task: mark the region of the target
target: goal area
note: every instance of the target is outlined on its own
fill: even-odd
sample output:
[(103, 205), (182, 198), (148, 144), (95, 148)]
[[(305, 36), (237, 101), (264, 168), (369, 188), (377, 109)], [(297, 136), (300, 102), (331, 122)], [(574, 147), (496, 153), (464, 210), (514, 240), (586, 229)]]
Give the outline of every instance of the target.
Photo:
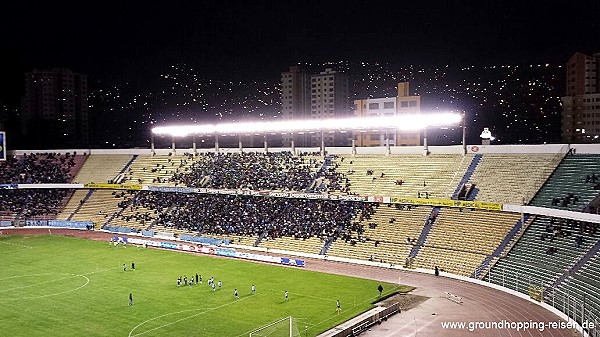
[(301, 335), (297, 325), (297, 320), (292, 317), (291, 315), (268, 324), (253, 331), (249, 333), (249, 337), (301, 337)]

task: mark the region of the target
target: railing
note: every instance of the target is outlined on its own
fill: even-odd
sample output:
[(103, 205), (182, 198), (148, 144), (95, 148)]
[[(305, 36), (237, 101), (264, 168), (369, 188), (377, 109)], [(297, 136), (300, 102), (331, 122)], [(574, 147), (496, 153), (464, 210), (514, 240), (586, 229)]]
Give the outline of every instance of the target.
[[(560, 288), (554, 288), (549, 292), (546, 291), (545, 286), (540, 280), (530, 275), (524, 276), (512, 271), (508, 271), (503, 268), (500, 270), (490, 271), (487, 276), (483, 281), (505, 287), (530, 296), (533, 299), (551, 306), (566, 315), (568, 319), (576, 322), (592, 337), (600, 337), (600, 313), (585, 300), (586, 296), (584, 293), (583, 298), (578, 297), (571, 291)], [(528, 266), (532, 268), (539, 268), (539, 266), (518, 263), (519, 265)], [(514, 287), (508, 286), (509, 281)], [(581, 277), (577, 276), (575, 278), (581, 279)], [(590, 282), (589, 278), (586, 282)], [(581, 291), (585, 292), (585, 288)]]

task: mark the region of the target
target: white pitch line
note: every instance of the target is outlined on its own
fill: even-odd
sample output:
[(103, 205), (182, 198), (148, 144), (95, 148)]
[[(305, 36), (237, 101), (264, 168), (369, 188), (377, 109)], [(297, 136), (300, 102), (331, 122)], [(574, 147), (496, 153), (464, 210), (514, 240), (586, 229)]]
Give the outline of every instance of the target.
[(43, 295), (30, 297), (22, 297), (10, 299), (2, 299), (8, 301), (23, 300), (34, 299), (50, 297), (64, 294), (76, 291), (88, 285), (90, 281), (89, 278), (84, 275), (73, 275), (75, 276), (84, 278), (86, 280), (85, 284), (82, 285), (76, 288), (61, 292)]
[(17, 278), (28, 277), (38, 276), (47, 275), (73, 275), (75, 274), (63, 273), (58, 273), (52, 272), (54, 273), (41, 273), (35, 274), (19, 275), (2, 278), (0, 278), (0, 281)]
[(21, 286), (13, 288), (4, 289), (0, 290), (0, 293), (14, 290), (23, 289), (27, 288), (34, 287), (45, 284), (60, 281), (65, 280), (73, 277), (74, 276), (80, 276), (78, 275), (72, 275), (58, 279), (54, 279), (42, 282), (32, 284), (28, 285)]
[(33, 248), (32, 246), (28, 246), (19, 244), (12, 243), (1, 241), (0, 242), (0, 243), (4, 244), (9, 245), (20, 247), (26, 248), (29, 249)]
[[(135, 326), (129, 333), (128, 337), (133, 337), (138, 336), (172, 325), (191, 318), (196, 317), (205, 313), (216, 310), (221, 308), (232, 304), (237, 303), (247, 298), (253, 298), (250, 296), (243, 298), (226, 303), (216, 307), (211, 308), (195, 309), (190, 309), (166, 314), (156, 317), (152, 318), (141, 323)], [(137, 328), (147, 323), (156, 319), (174, 314), (181, 312), (189, 311), (193, 311), (195, 310), (204, 310), (200, 312), (186, 317), (184, 317), (179, 319), (162, 325), (149, 330), (147, 330), (137, 334), (132, 334)]]

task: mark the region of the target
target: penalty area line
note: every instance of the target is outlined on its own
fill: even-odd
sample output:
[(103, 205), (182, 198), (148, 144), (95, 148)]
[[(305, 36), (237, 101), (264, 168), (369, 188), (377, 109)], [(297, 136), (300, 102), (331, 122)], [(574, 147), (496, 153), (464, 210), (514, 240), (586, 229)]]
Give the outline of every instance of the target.
[[(209, 308), (195, 309), (190, 309), (166, 314), (149, 319), (135, 326), (129, 333), (128, 337), (140, 336), (144, 334), (164, 328), (188, 319), (196, 317), (205, 313), (213, 311), (230, 305), (236, 303), (238, 303), (248, 298), (252, 298), (252, 296), (247, 296), (240, 299), (231, 301), (216, 307)], [(188, 311), (192, 311), (196, 310), (204, 310), (198, 313), (185, 317), (176, 320), (139, 333), (133, 334), (134, 331), (141, 326), (156, 319), (183, 312)]]

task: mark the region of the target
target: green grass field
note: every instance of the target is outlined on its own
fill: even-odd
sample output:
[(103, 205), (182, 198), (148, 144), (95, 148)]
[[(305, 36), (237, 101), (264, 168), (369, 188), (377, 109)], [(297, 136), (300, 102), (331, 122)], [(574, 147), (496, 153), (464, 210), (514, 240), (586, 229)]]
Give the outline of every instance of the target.
[[(2, 336), (248, 336), (249, 332), (276, 320), (288, 316), (296, 318), (303, 336), (314, 336), (370, 308), (378, 296), (376, 281), (318, 273), (292, 267), (286, 267), (130, 246), (113, 248), (108, 243), (56, 236), (0, 237), (0, 324)], [(203, 284), (177, 287), (177, 276), (201, 274), (204, 280)], [(206, 282), (211, 276), (223, 282), (223, 287), (213, 292)], [(383, 284), (386, 293), (412, 289), (390, 284)], [(340, 300), (343, 312), (336, 314), (336, 299)], [(134, 305), (128, 306), (129, 292), (133, 294)], [(233, 295), (234, 288), (238, 289), (240, 298), (236, 301)], [(256, 284), (257, 294), (251, 295), (251, 284)], [(284, 291), (289, 290), (289, 302), (284, 300)], [(130, 270), (132, 260), (136, 266), (135, 272)], [(128, 264), (126, 273), (122, 268), (123, 263)]]

